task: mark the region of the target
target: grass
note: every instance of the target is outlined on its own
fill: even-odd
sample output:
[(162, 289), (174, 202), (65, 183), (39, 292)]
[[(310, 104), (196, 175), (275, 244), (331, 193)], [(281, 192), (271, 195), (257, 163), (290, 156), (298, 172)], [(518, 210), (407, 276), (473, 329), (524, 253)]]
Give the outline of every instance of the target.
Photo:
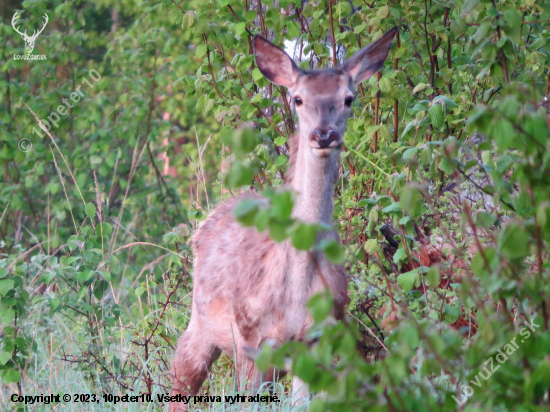
[[(147, 368), (155, 383), (151, 386), (152, 402), (133, 402), (121, 403), (105, 402), (103, 396), (108, 393), (114, 396), (137, 395), (148, 391), (144, 383), (138, 380), (134, 381), (132, 389), (125, 389), (106, 378), (99, 368), (71, 362), (65, 360), (81, 353), (89, 337), (79, 335), (80, 327), (70, 327), (69, 321), (58, 313), (49, 318), (44, 309), (35, 309), (34, 316), (29, 317), (26, 326), (32, 328), (35, 349), (24, 373), (20, 388), (16, 384), (2, 385), (0, 391), (0, 411), (13, 411), (23, 404), (11, 402), (10, 397), (20, 391), (22, 396), (59, 395), (70, 394), (73, 400), (75, 394), (95, 394), (97, 402), (84, 403), (71, 401), (53, 405), (40, 402), (28, 405), (27, 411), (118, 411), (122, 410), (131, 412), (168, 411), (168, 405), (157, 401), (157, 395), (169, 394), (169, 381), (165, 373), (154, 368), (143, 367), (142, 374)], [(253, 403), (203, 402), (196, 404), (191, 403), (190, 411), (216, 412), (245, 411), (272, 412), (304, 412), (308, 405), (293, 406), (289, 390), (289, 380), (285, 379), (275, 385), (275, 393), (281, 402), (274, 403)], [(244, 386), (242, 382), (236, 382), (232, 359), (223, 354), (211, 371), (201, 390), (201, 395), (220, 396), (223, 401), (225, 396), (246, 395), (251, 394), (237, 389)], [(123, 335), (124, 341), (114, 345), (107, 346), (99, 355), (106, 360), (112, 351), (120, 350), (131, 356), (132, 342)], [(160, 347), (155, 353), (151, 353), (150, 361), (157, 361), (160, 356), (168, 365), (174, 352), (167, 347)], [(169, 319), (181, 319), (181, 316)]]

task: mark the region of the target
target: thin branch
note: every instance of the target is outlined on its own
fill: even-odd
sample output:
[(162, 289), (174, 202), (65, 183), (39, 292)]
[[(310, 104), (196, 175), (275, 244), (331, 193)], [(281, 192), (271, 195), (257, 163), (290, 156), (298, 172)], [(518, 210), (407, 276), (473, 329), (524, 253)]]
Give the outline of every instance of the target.
[(332, 55), (333, 67), (337, 67), (336, 50), (336, 44), (334, 32), (333, 15), (332, 0), (328, 0), (329, 14), (329, 18), (331, 31), (332, 51)]

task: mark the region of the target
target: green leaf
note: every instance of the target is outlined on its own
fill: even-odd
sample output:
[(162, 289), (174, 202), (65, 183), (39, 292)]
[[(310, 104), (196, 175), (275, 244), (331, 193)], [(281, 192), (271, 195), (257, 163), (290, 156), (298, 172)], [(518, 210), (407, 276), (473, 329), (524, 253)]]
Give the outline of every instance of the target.
[(442, 104), (445, 109), (448, 108), (455, 108), (459, 106), (453, 101), (453, 100), (446, 96), (442, 95), (439, 95), (434, 98), (432, 103), (435, 104), (435, 103)]
[(93, 155), (91, 156), (90, 157), (90, 164), (93, 166), (100, 164), (103, 162), (103, 158), (99, 156)]
[(168, 233), (166, 233), (163, 237), (163, 241), (167, 244), (174, 244), (180, 241), (179, 236), (175, 233), (172, 231)]
[[(50, 311), (53, 312), (59, 305), (60, 301), (58, 298), (54, 298), (49, 300)], [(95, 293), (95, 290), (94, 291)]]
[(15, 318), (15, 313), (14, 309), (8, 307), (4, 307), (0, 312), (0, 318), (3, 324), (5, 325), (9, 325)]
[(530, 143), (534, 140), (537, 141), (543, 145), (547, 143), (548, 135), (548, 126), (546, 120), (546, 115), (540, 115), (539, 113), (535, 113), (530, 116), (527, 116), (525, 119), (524, 129), (529, 135), (527, 142)]
[(252, 76), (255, 81), (257, 81), (263, 78), (263, 74), (261, 72), (258, 68), (254, 68), (254, 70), (252, 72)]
[(501, 253), (507, 258), (513, 261), (517, 261), (523, 259), (529, 252), (531, 236), (526, 229), (511, 221), (510, 223), (506, 224), (499, 234), (498, 241)]
[(452, 175), (452, 174), (454, 170), (453, 166), (449, 160), (445, 158), (441, 158), (438, 166), (441, 171), (448, 175)]
[(439, 129), (443, 127), (444, 125), (444, 121), (445, 115), (443, 105), (439, 103), (436, 103), (432, 105), (428, 111), (432, 125), (435, 129)]
[(307, 307), (311, 313), (314, 321), (316, 323), (322, 322), (324, 320), (329, 316), (334, 307), (334, 301), (333, 297), (330, 293), (326, 293), (320, 292), (311, 297), (307, 304)]
[(359, 34), (363, 32), (363, 30), (367, 27), (366, 24), (362, 24), (355, 26), (354, 29), (353, 28), (355, 34)]
[(96, 213), (96, 208), (95, 204), (90, 202), (91, 203), (87, 203), (85, 207), (85, 212), (88, 217), (89, 218), (93, 221), (94, 218)]
[(414, 286), (418, 272), (416, 269), (411, 271), (410, 271), (399, 275), (396, 280), (398, 285), (399, 285), (407, 292), (411, 291)]
[(287, 157), (284, 155), (282, 154), (278, 156), (274, 163), (276, 165), (274, 166), (280, 167), (286, 163), (287, 161)]
[(293, 206), (293, 199), (292, 192), (288, 191), (281, 191), (277, 192), (273, 195), (271, 199), (273, 216), (282, 221), (286, 221), (290, 218)]
[(119, 261), (118, 257), (113, 254), (111, 254), (109, 260), (110, 267), (112, 271), (116, 273), (118, 271), (119, 265)]
[(293, 372), (301, 379), (306, 383), (312, 381), (316, 374), (317, 368), (315, 362), (308, 353), (302, 354), (298, 357), (293, 365)]
[(421, 193), (416, 187), (406, 186), (403, 190), (400, 196), (399, 206), (404, 210), (412, 214), (417, 208), (421, 199)]
[(378, 220), (378, 209), (377, 207), (373, 207), (370, 211), (368, 217), (369, 222), (376, 223)]
[(215, 103), (215, 100), (213, 99), (208, 99), (208, 100), (205, 106), (204, 113), (208, 113), (213, 107)]
[(514, 147), (516, 143), (516, 137), (517, 133), (514, 128), (511, 122), (506, 119), (499, 118), (495, 118), (491, 125), (489, 136), (493, 138), (498, 147), (502, 149), (506, 149)]
[(280, 146), (284, 145), (286, 143), (287, 139), (285, 137), (279, 136), (274, 139), (274, 141), (275, 145)]
[(488, 22), (484, 22), (480, 24), (480, 25), (473, 36), (472, 35), (472, 40), (476, 43), (480, 44), (479, 43), (486, 38), (488, 33), (489, 33), (490, 26)]
[(296, 38), (300, 35), (301, 31), (299, 23), (297, 21), (289, 20), (286, 26), (287, 30), (287, 32), (290, 38)]
[(256, 214), (254, 218), (254, 222), (253, 223), (255, 227), (256, 227), (259, 232), (264, 231), (269, 225), (270, 210), (266, 208), (260, 208)]
[(248, 198), (242, 200), (234, 207), (233, 212), (234, 217), (244, 226), (252, 226), (254, 223), (254, 219), (259, 209), (259, 203), (258, 199), (252, 198)]
[(309, 250), (313, 245), (316, 239), (317, 233), (317, 225), (304, 223), (300, 223), (295, 229), (292, 234), (291, 242), (294, 247), (299, 250)]
[(420, 155), (420, 160), (421, 164), (425, 165), (429, 164), (432, 160), (432, 151), (430, 147), (426, 146), (422, 151)]
[(521, 26), (522, 22), (522, 18), (520, 14), (513, 8), (509, 8), (504, 11), (503, 15), (504, 19), (508, 25), (512, 28), (517, 28)]
[(0, 365), (5, 365), (11, 358), (11, 353), (7, 352), (2, 352), (0, 355)]
[(446, 321), (450, 323), (454, 323), (462, 314), (462, 310), (460, 306), (454, 305), (445, 305), (444, 308)]
[(487, 229), (494, 225), (497, 219), (495, 216), (488, 212), (482, 211), (477, 213), (475, 222), (479, 227)]
[(196, 20), (195, 26), (194, 33), (196, 36), (199, 36), (207, 32), (208, 28), (207, 23), (203, 20)]
[(392, 204), (383, 209), (382, 210), (383, 213), (387, 213), (400, 212), (402, 211), (402, 209), (399, 203), (392, 203)]
[(463, 4), (462, 12), (461, 14), (463, 15), (468, 14), (479, 4), (480, 0), (466, 0)]
[(281, 222), (277, 219), (272, 219), (269, 223), (269, 227), (270, 237), (277, 242), (281, 242), (287, 238), (287, 224)]
[(183, 16), (182, 23), (182, 27), (191, 27), (193, 24), (195, 19), (194, 17), (194, 13), (190, 11), (189, 11)]
[(416, 120), (413, 120), (407, 124), (401, 135), (401, 138), (405, 137), (408, 132), (414, 128), (418, 127), (420, 124), (420, 122)]
[(546, 388), (550, 387), (550, 360), (544, 359), (537, 365), (536, 369), (532, 375), (532, 380), (533, 384), (541, 383)]
[(522, 216), (527, 217), (534, 211), (532, 204), (531, 199), (528, 193), (524, 190), (520, 190), (520, 191), (513, 201), (513, 205), (515, 210)]
[(239, 130), (233, 133), (228, 137), (224, 139), (231, 147), (234, 152), (238, 158), (247, 158), (249, 153), (253, 151), (261, 142), (260, 136), (254, 130), (245, 128), (246, 129)]
[(367, 253), (372, 254), (375, 252), (380, 251), (380, 247), (377, 239), (369, 239), (364, 245), (364, 249)]
[(379, 86), (381, 91), (385, 93), (387, 93), (391, 92), (391, 83), (390, 79), (386, 77), (382, 77), (379, 82)]
[(247, 12), (245, 16), (246, 21), (251, 22), (252, 22), (256, 19), (257, 15), (258, 14), (256, 10), (251, 10)]
[(250, 184), (254, 176), (254, 172), (249, 166), (244, 163), (236, 161), (233, 166), (227, 174), (224, 179), (226, 186), (231, 189), (240, 187), (246, 184)]
[(413, 90), (413, 94), (417, 94), (416, 93), (423, 90), (427, 87), (428, 87), (428, 84), (422, 83), (420, 83), (416, 85)]
[(199, 99), (197, 100), (196, 105), (196, 110), (199, 112), (203, 112), (206, 105), (206, 97), (205, 95), (201, 95)]
[(20, 381), (21, 377), (21, 373), (19, 370), (11, 369), (3, 373), (3, 380), (6, 385), (11, 383), (15, 383)]
[(418, 149), (416, 148), (412, 148), (408, 149), (404, 152), (402, 157), (403, 159), (404, 160), (408, 162), (415, 162), (417, 157), (416, 156)]
[(0, 281), (0, 295), (5, 296), (14, 286), (14, 281), (11, 279), (3, 279), (1, 280)]
[(58, 193), (60, 189), (60, 185), (56, 182), (54, 181), (50, 181), (46, 187), (44, 191), (45, 194), (50, 193), (53, 195), (57, 194)]
[(201, 44), (199, 45), (198, 45), (195, 52), (195, 56), (198, 58), (200, 58), (204, 56), (206, 54), (207, 50), (207, 45), (205, 44)]
[(324, 239), (320, 241), (317, 248), (324, 251), (327, 258), (330, 261), (337, 264), (342, 264), (345, 259), (345, 251), (342, 245), (341, 245), (335, 240), (330, 238), (328, 239)]
[(436, 288), (438, 287), (440, 283), (441, 277), (439, 270), (437, 267), (433, 266), (434, 267), (430, 267), (430, 268), (425, 276), (426, 278), (426, 284), (429, 286)]
[(97, 300), (101, 300), (104, 294), (107, 290), (109, 286), (110, 276), (109, 274), (103, 272), (101, 273), (106, 280), (102, 280), (98, 282), (96, 282), (93, 293)]
[(271, 364), (273, 355), (273, 351), (269, 344), (264, 343), (261, 347), (257, 357), (256, 356), (255, 363), (260, 371), (266, 371)]
[(383, 6), (378, 8), (376, 14), (378, 18), (383, 19), (387, 17), (389, 10), (388, 6), (386, 5)]
[(393, 258), (394, 263), (398, 264), (399, 262), (404, 261), (408, 259), (408, 256), (406, 251), (402, 245), (400, 245), (398, 249), (394, 255)]
[(95, 275), (95, 271), (93, 270), (85, 270), (83, 271), (75, 272), (74, 277), (76, 281), (82, 284), (87, 282), (88, 281)]
[(240, 37), (245, 32), (246, 28), (246, 26), (244, 22), (238, 22), (240, 23), (236, 23), (234, 27), (235, 33), (236, 35)]

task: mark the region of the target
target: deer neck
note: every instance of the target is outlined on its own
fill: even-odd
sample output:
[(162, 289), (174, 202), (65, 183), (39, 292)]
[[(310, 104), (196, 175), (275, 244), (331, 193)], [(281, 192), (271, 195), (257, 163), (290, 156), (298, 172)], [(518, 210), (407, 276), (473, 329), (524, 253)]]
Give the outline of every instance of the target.
[(291, 183), (291, 188), (298, 193), (293, 212), (293, 217), (301, 221), (309, 223), (322, 223), (330, 225), (332, 221), (333, 203), (333, 187), (336, 179), (339, 161), (339, 153), (333, 153), (330, 157), (322, 158), (317, 156), (312, 153), (311, 148), (307, 146), (306, 139), (302, 136), (298, 134), (298, 148), (295, 161), (293, 177)]

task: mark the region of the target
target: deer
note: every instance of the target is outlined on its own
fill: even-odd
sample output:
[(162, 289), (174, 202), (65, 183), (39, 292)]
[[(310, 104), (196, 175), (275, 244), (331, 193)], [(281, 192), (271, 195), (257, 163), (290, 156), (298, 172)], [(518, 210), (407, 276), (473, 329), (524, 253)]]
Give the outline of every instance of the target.
[(27, 31), (23, 32), (19, 31), (19, 27), (16, 27), (16, 22), (19, 17), (19, 11), (16, 11), (12, 18), (11, 24), (14, 30), (22, 37), (25, 42), (25, 55), (30, 56), (34, 48), (35, 42), (37, 38), (42, 32), (45, 28), (49, 20), (48, 16), (45, 12), (44, 19), (44, 23), (41, 29), (34, 31), (32, 36), (27, 36)]
[[(262, 374), (249, 358), (250, 350), (258, 350), (263, 343), (280, 344), (293, 340), (304, 341), (313, 321), (305, 305), (313, 295), (329, 289), (333, 296), (333, 314), (336, 319), (343, 319), (348, 301), (348, 279), (344, 266), (330, 262), (321, 251), (301, 251), (294, 248), (288, 240), (279, 243), (271, 239), (266, 231), (260, 232), (254, 227), (243, 227), (231, 213), (238, 202), (247, 198), (254, 198), (267, 205), (267, 200), (255, 193), (246, 191), (215, 208), (194, 234), (192, 240), (194, 256), (194, 286), (190, 321), (186, 330), (179, 340), (170, 372), (173, 382), (169, 412), (187, 411), (188, 403), (176, 400), (197, 394), (215, 360), (224, 352), (230, 357), (234, 354), (238, 376), (253, 390), (277, 376), (272, 370)], [(332, 225), (334, 187), (338, 174), (341, 148), (357, 85), (373, 76), (382, 66), (387, 57), (397, 30), (395, 26), (368, 46), (362, 48), (340, 66), (318, 70), (301, 70), (285, 51), (259, 35), (253, 38), (256, 65), (262, 74), (275, 85), (286, 87), (294, 103), (298, 119), (298, 133), (291, 138), (289, 186), (297, 195), (291, 217), (303, 222)], [(291, 383), (293, 396), (305, 398), (308, 388), (296, 375)], [(337, 233), (332, 230), (319, 232), (317, 241), (327, 236), (339, 241)]]

